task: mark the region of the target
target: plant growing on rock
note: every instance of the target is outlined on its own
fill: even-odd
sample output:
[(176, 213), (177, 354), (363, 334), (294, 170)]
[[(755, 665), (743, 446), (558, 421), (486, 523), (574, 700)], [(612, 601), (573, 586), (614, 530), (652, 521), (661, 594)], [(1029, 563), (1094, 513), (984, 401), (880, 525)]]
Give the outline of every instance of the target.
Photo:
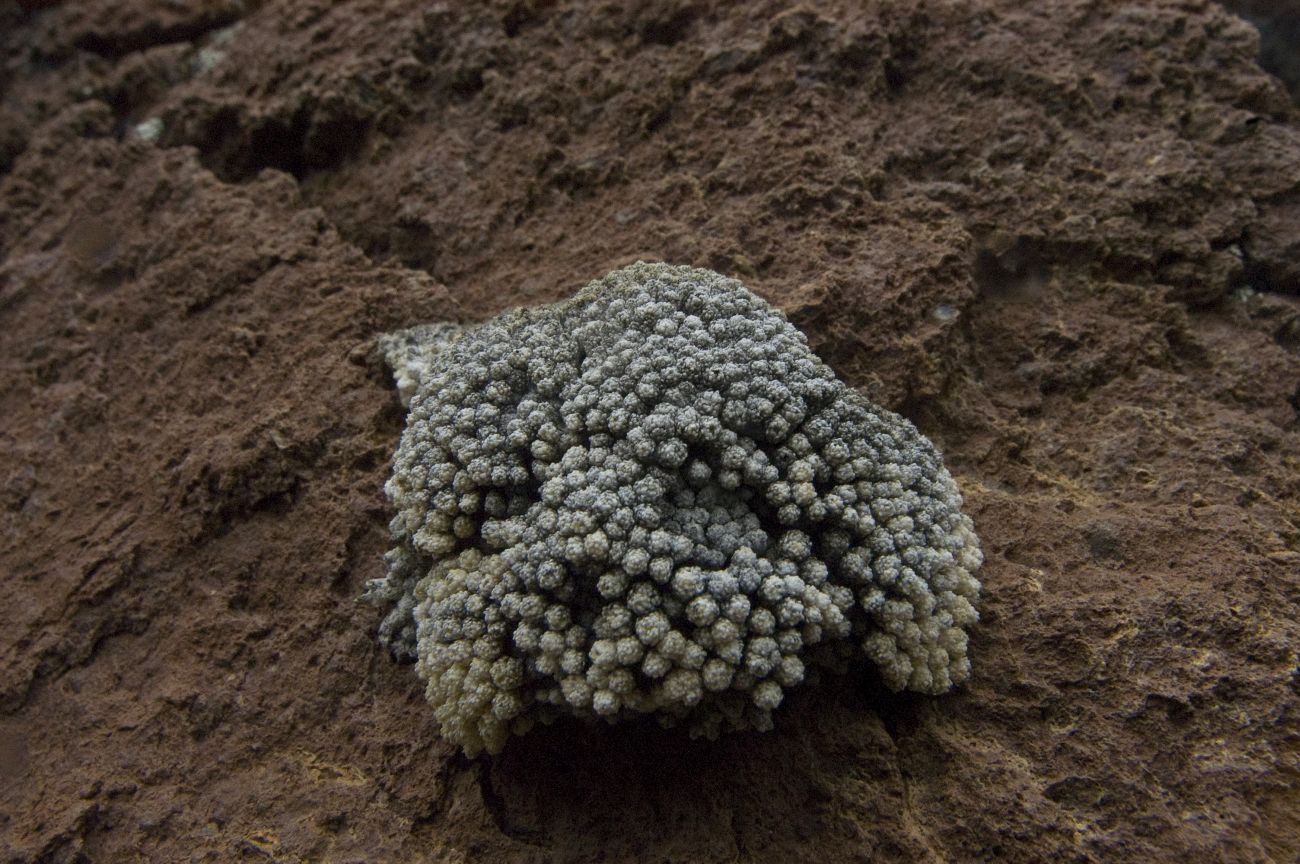
[(934, 448), (907, 420), (872, 404), (838, 380), (784, 316), (737, 282), (706, 270), (640, 262), (593, 282), (570, 300), (540, 308), (513, 310), (479, 326), (428, 325), (381, 338), (380, 345), (410, 412), (386, 491), (397, 507), (387, 577), (370, 583), (365, 598), (389, 608), (379, 637), (395, 653), (413, 656), (445, 737), (471, 754), (499, 751), (511, 735), (564, 714), (615, 721), (646, 714), (712, 736), (724, 729), (770, 729), (772, 712), (810, 670), (860, 655), (875, 663), (889, 687), (938, 694), (969, 677), (966, 629), (977, 620), (979, 545), (955, 484)]

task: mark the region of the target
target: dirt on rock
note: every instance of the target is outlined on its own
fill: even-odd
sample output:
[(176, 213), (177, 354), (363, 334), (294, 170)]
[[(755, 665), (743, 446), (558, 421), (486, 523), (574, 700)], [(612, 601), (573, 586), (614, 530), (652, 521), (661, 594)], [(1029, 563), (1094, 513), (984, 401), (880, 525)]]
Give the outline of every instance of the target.
[[(738, 4), (500, 0), (485, 3), (94, 0), (0, 4), (0, 856), (7, 862), (210, 861), (721, 861), (1293, 862), (1300, 856), (1300, 117), (1283, 84), (1259, 67), (1260, 34), (1218, 4), (1201, 0), (948, 0)], [(417, 678), (376, 644), (379, 611), (355, 599), (382, 570), (390, 510), (382, 489), (404, 416), (370, 344), (376, 334), (430, 320), (480, 321), (512, 305), (549, 302), (638, 257), (704, 266), (735, 276), (785, 310), (847, 382), (916, 422), (944, 451), (986, 549), (970, 684), (939, 699), (888, 693), (869, 669), (793, 693), (772, 732), (692, 742), (682, 732), (558, 723), (516, 741), (500, 756), (469, 761), (440, 740)]]

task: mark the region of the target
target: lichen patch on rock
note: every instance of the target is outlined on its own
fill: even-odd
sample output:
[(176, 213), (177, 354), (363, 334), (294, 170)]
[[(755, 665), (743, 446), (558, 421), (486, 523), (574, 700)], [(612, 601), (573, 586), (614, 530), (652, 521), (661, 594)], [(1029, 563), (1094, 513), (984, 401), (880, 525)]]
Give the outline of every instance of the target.
[(722, 729), (768, 729), (786, 690), (803, 683), (808, 665), (843, 668), (856, 652), (873, 661), (889, 687), (938, 694), (969, 677), (967, 628), (977, 620), (979, 545), (955, 484), (932, 445), (907, 420), (872, 404), (838, 380), (785, 317), (736, 281), (702, 269), (639, 262), (593, 282), (567, 302), (512, 311), (472, 328), (455, 331), (426, 326), (379, 341), (401, 389), (414, 379), (410, 411), (387, 490), (396, 507), (387, 576), (370, 584), (367, 597), (389, 608), (380, 637), (395, 653), (413, 656), (445, 736), (471, 754), (501, 751), (508, 736), (564, 714), (613, 720), (646, 714), (712, 738)]

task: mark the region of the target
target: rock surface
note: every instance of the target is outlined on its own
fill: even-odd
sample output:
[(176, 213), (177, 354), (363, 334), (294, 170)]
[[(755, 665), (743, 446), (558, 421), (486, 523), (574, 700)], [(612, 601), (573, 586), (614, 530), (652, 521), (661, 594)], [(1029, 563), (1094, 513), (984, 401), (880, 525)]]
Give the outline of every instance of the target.
[[(0, 3), (0, 794), (0, 853), (5, 861), (226, 860), (329, 861), (1294, 861), (1300, 854), (1300, 143), (1300, 117), (1284, 86), (1258, 67), (1259, 35), (1213, 2), (759, 2), (725, 7), (682, 0), (628, 4), (91, 0), (77, 3)], [(553, 725), (472, 763), (439, 740), (417, 680), (376, 645), (377, 611), (353, 599), (382, 569), (389, 509), (381, 491), (404, 414), (370, 346), (374, 335), (432, 319), (482, 320), (511, 305), (548, 302), (637, 257), (672, 260), (732, 273), (786, 311), (845, 380), (913, 421), (943, 449), (984, 545), (982, 620), (972, 635), (973, 680), (941, 699), (892, 695), (865, 672), (794, 695), (770, 732), (695, 743), (670, 730)]]

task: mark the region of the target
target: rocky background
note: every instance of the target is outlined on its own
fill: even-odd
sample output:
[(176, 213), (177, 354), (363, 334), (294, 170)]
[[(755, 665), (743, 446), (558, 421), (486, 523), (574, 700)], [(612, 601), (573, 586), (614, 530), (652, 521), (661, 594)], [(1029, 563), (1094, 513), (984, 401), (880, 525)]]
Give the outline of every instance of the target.
[[(1293, 74), (1297, 3), (1233, 3), (1265, 33), (1207, 0), (862, 0), (820, 3), (291, 0), (0, 2), (0, 854), (5, 862), (212, 861), (720, 861), (1295, 862), (1300, 852), (1300, 114), (1277, 74)], [(678, 732), (559, 724), (519, 740), (498, 758), (468, 761), (439, 740), (416, 677), (376, 646), (377, 610), (355, 602), (365, 580), (382, 575), (389, 508), (381, 490), (404, 416), (370, 345), (374, 334), (433, 319), (481, 320), (511, 305), (548, 302), (637, 257), (707, 266), (737, 277), (784, 309), (849, 383), (916, 422), (945, 452), (985, 545), (983, 620), (973, 635), (974, 680), (942, 699), (889, 694), (869, 670), (800, 691), (782, 710), (776, 731), (694, 743)]]

